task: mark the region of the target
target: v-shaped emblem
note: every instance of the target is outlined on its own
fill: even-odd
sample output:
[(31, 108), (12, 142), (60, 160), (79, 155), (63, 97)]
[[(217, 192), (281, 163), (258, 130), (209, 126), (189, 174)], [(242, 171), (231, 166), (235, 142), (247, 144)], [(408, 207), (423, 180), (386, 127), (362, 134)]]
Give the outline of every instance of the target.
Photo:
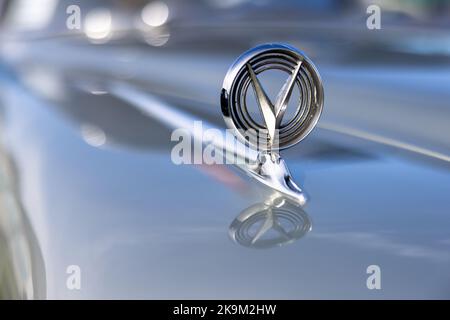
[(300, 59), (295, 68), (285, 82), (276, 99), (275, 105), (272, 104), (254, 71), (249, 63), (246, 64), (251, 80), (256, 99), (269, 135), (270, 146), (272, 146), (276, 138), (276, 130), (280, 128), (282, 120), (291, 96), (297, 75), (300, 69), (302, 62)]

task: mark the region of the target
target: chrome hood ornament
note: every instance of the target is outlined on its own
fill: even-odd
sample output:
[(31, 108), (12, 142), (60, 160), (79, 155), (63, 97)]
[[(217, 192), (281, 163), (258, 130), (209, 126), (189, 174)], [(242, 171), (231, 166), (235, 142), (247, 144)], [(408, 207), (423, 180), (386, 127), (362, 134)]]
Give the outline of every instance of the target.
[[(283, 44), (262, 44), (242, 54), (229, 69), (225, 77), (221, 94), (221, 108), (227, 126), (234, 130), (236, 136), (244, 143), (255, 149), (259, 154), (256, 162), (249, 165), (248, 173), (262, 183), (267, 185), (302, 204), (306, 203), (306, 197), (304, 193), (294, 182), (284, 161), (280, 155), (280, 150), (291, 147), (299, 142), (309, 134), (316, 124), (322, 111), (324, 97), (322, 84), (318, 71), (304, 53), (291, 46)], [(274, 102), (271, 101), (258, 76), (264, 72), (273, 69), (285, 72), (287, 77)], [(258, 122), (249, 110), (247, 102), (248, 96), (248, 88), (252, 87), (263, 122)], [(296, 108), (291, 119), (286, 119), (286, 111), (295, 87), (298, 88), (299, 98), (296, 104)]]

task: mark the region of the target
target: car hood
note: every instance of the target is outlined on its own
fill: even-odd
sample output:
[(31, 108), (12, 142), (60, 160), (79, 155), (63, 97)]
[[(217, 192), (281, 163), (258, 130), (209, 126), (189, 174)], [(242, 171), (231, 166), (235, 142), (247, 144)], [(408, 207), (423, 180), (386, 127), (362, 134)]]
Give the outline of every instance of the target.
[[(450, 205), (448, 101), (450, 80), (448, 66), (435, 68), (358, 65), (335, 65), (319, 58), (317, 65), (324, 82), (325, 106), (318, 126), (304, 142), (282, 153), (294, 178), (310, 197), (307, 206), (300, 207), (288, 202), (278, 211), (268, 204), (274, 192), (229, 165), (175, 165), (171, 160), (171, 150), (175, 143), (170, 139), (173, 128), (143, 113), (138, 107), (117, 97), (108, 85), (113, 80), (155, 97), (197, 120), (206, 120), (221, 129), (225, 128), (219, 105), (220, 87), (228, 67), (239, 54), (238, 50), (203, 51), (190, 47), (150, 49), (134, 45), (124, 47), (82, 45), (52, 39), (35, 43), (12, 41), (3, 57), (1, 87), (1, 127), (6, 187), (2, 195), (14, 199), (15, 206), (3, 209), (0, 222), (5, 234), (14, 219), (16, 232), (7, 236), (7, 244), (21, 246), (29, 258), (24, 262), (7, 251), (13, 265), (24, 265), (27, 271), (18, 281), (22, 296), (40, 298), (239, 298), (284, 299), (322, 298), (450, 298)], [(69, 265), (79, 265), (82, 274), (81, 290), (68, 290), (66, 283)], [(366, 284), (370, 265), (380, 266), (382, 290), (369, 290)]]

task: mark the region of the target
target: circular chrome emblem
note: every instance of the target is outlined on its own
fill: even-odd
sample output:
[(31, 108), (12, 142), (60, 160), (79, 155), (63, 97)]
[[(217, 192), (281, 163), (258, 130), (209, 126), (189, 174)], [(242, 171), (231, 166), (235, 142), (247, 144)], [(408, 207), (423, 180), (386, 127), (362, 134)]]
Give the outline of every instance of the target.
[[(228, 127), (234, 129), (238, 138), (260, 149), (269, 150), (285, 149), (299, 142), (309, 134), (316, 124), (320, 116), (323, 105), (323, 89), (321, 80), (317, 70), (313, 64), (304, 53), (290, 46), (282, 44), (265, 44), (256, 47), (242, 54), (230, 68), (224, 80), (221, 96), (221, 106), (223, 115)], [(286, 73), (286, 80), (274, 102), (269, 98), (258, 76), (266, 71), (272, 69), (279, 70)], [(252, 87), (263, 122), (258, 121), (249, 110), (248, 103), (248, 87)], [(295, 85), (298, 89), (298, 97), (295, 111), (288, 113), (293, 116), (285, 120), (286, 111)], [(261, 135), (267, 138), (267, 143), (262, 147), (258, 142)]]

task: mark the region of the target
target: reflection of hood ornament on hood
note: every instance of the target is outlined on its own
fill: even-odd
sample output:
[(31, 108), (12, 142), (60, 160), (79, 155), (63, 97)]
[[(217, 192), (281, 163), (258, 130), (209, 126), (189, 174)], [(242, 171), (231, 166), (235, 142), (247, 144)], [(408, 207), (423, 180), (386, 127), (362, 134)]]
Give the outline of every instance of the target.
[[(235, 131), (236, 136), (242, 141), (257, 149), (259, 156), (257, 161), (250, 169), (250, 174), (259, 181), (294, 199), (301, 204), (305, 203), (306, 199), (302, 191), (293, 181), (285, 163), (279, 154), (279, 150), (293, 146), (307, 136), (317, 123), (323, 107), (323, 89), (320, 77), (313, 63), (300, 51), (288, 45), (276, 44), (265, 44), (254, 48), (241, 55), (230, 68), (224, 80), (221, 96), (221, 107), (226, 124)], [(268, 70), (274, 69), (287, 73), (287, 78), (274, 103), (270, 100), (261, 83), (258, 75)], [(247, 104), (247, 94), (251, 85), (263, 120), (261, 124), (252, 116)], [(299, 98), (296, 104), (296, 108), (291, 119), (287, 119), (286, 110), (295, 87), (298, 88)]]
[(233, 241), (245, 247), (260, 248), (267, 248), (289, 244), (301, 238), (311, 230), (312, 226), (311, 222), (306, 212), (297, 204), (284, 197), (275, 196), (268, 199), (263, 203), (256, 204), (244, 210), (232, 223), (229, 228), (229, 234)]

